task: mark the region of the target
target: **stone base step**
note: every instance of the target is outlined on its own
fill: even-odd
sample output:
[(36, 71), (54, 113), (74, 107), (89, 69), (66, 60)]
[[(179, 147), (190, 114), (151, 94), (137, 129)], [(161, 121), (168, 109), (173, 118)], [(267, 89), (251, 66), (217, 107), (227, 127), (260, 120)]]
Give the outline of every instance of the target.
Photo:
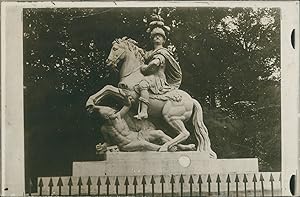
[(207, 154), (192, 151), (190, 152), (133, 152), (129, 153), (123, 152), (117, 152), (107, 153), (105, 161), (74, 162), (73, 163), (73, 176), (110, 176), (157, 175), (184, 174), (225, 173), (254, 173), (258, 172), (258, 160), (255, 158), (231, 159), (209, 159)]

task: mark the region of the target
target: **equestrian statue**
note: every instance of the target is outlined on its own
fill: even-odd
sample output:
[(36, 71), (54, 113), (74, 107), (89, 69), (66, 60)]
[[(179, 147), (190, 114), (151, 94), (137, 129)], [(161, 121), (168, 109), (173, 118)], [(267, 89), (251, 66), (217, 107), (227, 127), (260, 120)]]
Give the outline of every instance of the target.
[[(122, 119), (125, 114), (129, 115), (128, 111), (135, 111), (130, 117), (138, 122), (147, 121), (151, 122), (151, 118), (157, 118), (161, 119), (170, 126), (171, 130), (175, 137), (171, 138), (159, 129), (149, 129), (148, 137), (139, 140), (137, 137), (126, 139), (126, 146), (121, 146), (124, 140), (114, 143), (120, 146), (120, 151), (158, 151), (162, 152), (178, 150), (192, 150), (206, 152), (210, 158), (217, 158), (216, 153), (212, 150), (207, 127), (204, 125), (202, 108), (198, 101), (194, 99), (186, 92), (179, 89), (182, 81), (182, 73), (181, 68), (171, 52), (164, 46), (170, 28), (164, 24), (164, 21), (159, 14), (152, 14), (148, 30), (153, 43), (153, 50), (146, 52), (140, 48), (135, 40), (126, 37), (115, 39), (112, 43), (112, 47), (106, 63), (114, 69), (119, 69), (120, 79), (117, 88), (111, 85), (107, 85), (88, 99), (86, 105), (88, 111), (99, 113), (104, 116), (104, 108), (112, 114), (106, 115), (106, 119), (115, 120), (110, 124), (116, 124), (114, 127), (118, 126), (118, 119), (120, 124), (126, 125)], [(101, 106), (101, 101), (108, 96), (113, 96), (122, 100), (124, 104), (123, 108), (119, 111)], [(194, 128), (193, 131), (197, 141), (197, 145), (185, 145), (181, 144), (190, 136), (190, 131), (187, 130), (185, 124), (190, 118)], [(150, 139), (153, 135), (163, 139), (161, 144), (154, 144)], [(117, 131), (115, 130), (105, 128), (102, 133), (112, 133)], [(126, 127), (127, 132), (132, 136), (132, 131)], [(147, 133), (144, 129), (143, 133)]]

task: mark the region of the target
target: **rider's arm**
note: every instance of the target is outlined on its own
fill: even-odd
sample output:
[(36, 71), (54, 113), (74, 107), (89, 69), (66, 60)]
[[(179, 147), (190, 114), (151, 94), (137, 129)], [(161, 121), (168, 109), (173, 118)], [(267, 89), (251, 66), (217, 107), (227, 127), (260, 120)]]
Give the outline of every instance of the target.
[(149, 63), (148, 65), (143, 65), (141, 68), (141, 72), (146, 75), (149, 75), (155, 73), (158, 69), (160, 65), (164, 63), (164, 57), (162, 55), (158, 54), (158, 55), (153, 56), (153, 58)]

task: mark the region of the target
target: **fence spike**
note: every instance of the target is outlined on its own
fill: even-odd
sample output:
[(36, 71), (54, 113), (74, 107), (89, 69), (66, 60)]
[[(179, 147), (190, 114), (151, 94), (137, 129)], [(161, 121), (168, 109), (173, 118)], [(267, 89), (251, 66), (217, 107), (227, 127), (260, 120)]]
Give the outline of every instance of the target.
[(88, 176), (87, 184), (88, 188), (88, 196), (90, 196), (90, 190), (91, 192), (90, 188), (92, 184), (90, 176)]
[(118, 175), (115, 180), (115, 185), (119, 186), (120, 184), (119, 185)]
[(262, 174), (260, 174), (260, 181), (264, 181), (264, 178)]
[(146, 180), (144, 175), (142, 178), (142, 182), (141, 182), (144, 186), (146, 184)]
[(174, 175), (172, 174), (171, 176), (170, 183), (173, 184), (175, 183)]
[(152, 186), (152, 191), (151, 189), (152, 197), (154, 197), (155, 192), (154, 189), (155, 179), (154, 181), (154, 177), (152, 174), (151, 178), (150, 183)]
[(184, 179), (182, 173), (180, 176), (179, 183), (184, 183)]
[(135, 175), (134, 178), (133, 182), (134, 188), (134, 196), (136, 196), (136, 193), (137, 189), (136, 191), (137, 184), (137, 180)]
[(270, 180), (268, 181), (273, 182), (274, 180), (274, 178), (271, 172), (270, 176)]
[(253, 180), (252, 180), (255, 184), (257, 181), (257, 179), (255, 174), (254, 173)]
[(183, 187), (184, 179), (182, 173), (179, 180), (180, 186), (180, 191), (181, 197), (183, 196)]
[(271, 196), (273, 197), (274, 195), (274, 187), (273, 186), (274, 178), (271, 172), (270, 176), (270, 180), (269, 180), (271, 183)]
[(72, 178), (70, 177), (68, 181), (68, 186), (73, 186)]
[(163, 175), (161, 175), (160, 183), (165, 183), (165, 180)]
[(193, 194), (192, 188), (193, 190), (193, 185), (194, 181), (192, 176), (191, 174), (188, 182), (190, 185), (190, 197), (192, 197), (192, 192)]
[(106, 184), (106, 195), (109, 196), (109, 188), (110, 182), (109, 177), (106, 177), (105, 186)]
[(281, 171), (279, 177), (279, 182), (283, 181), (282, 180)]
[(128, 196), (128, 187), (129, 183), (127, 175), (125, 178), (125, 184), (124, 182), (125, 188), (125, 196)]
[(231, 180), (230, 179), (230, 175), (228, 174), (226, 179), (227, 187), (227, 196), (229, 197), (230, 195), (230, 186)]
[(38, 186), (41, 187), (45, 186), (44, 185), (43, 183), (42, 178), (40, 178)]
[(203, 181), (202, 180), (201, 175), (199, 175), (198, 178), (197, 182), (199, 186), (199, 197), (203, 196), (202, 195), (202, 185)]
[(192, 175), (190, 175), (190, 177), (188, 183), (193, 184), (194, 182)]
[(207, 182), (210, 183), (212, 182), (210, 174), (208, 174)]
[(42, 179), (43, 178), (40, 178), (38, 186), (39, 186), (39, 195), (42, 196), (42, 189), (44, 185)]
[(110, 181), (109, 177), (107, 177), (105, 183), (106, 185), (110, 185)]
[(208, 194), (210, 197), (211, 193), (211, 182), (212, 182), (210, 174), (208, 174), (207, 182), (208, 184)]
[(257, 179), (255, 174), (254, 174), (252, 182), (253, 182), (253, 185), (254, 189), (253, 187), (254, 193), (254, 197), (256, 197), (256, 185)]
[(261, 187), (262, 197), (264, 197), (264, 179), (262, 174), (260, 174), (260, 179), (259, 179), (261, 183)]
[(231, 183), (231, 182), (229, 174), (228, 175), (226, 181), (226, 183)]
[(216, 181), (217, 183), (221, 183), (221, 180), (219, 175), (218, 173)]
[(137, 179), (135, 175), (133, 182), (133, 185), (137, 185)]
[(236, 185), (236, 197), (238, 197), (238, 190), (239, 178), (237, 173), (236, 175), (235, 181)]
[(96, 185), (97, 185), (97, 195), (100, 196), (100, 191), (101, 181), (100, 177), (98, 177)]
[(61, 196), (61, 188), (63, 185), (63, 183), (61, 177), (59, 177), (57, 185), (59, 189), (58, 195)]
[(77, 184), (78, 186), (82, 186), (83, 185), (81, 177), (80, 176)]
[(137, 185), (136, 175), (133, 179), (133, 185)]
[(248, 182), (246, 174), (245, 173), (243, 179), (244, 187), (245, 197), (247, 197), (247, 182)]
[(145, 187), (146, 183), (145, 176), (142, 177), (142, 183), (141, 181), (142, 185), (142, 189), (143, 197), (145, 197)]
[(165, 180), (163, 175), (162, 174), (160, 179), (161, 187), (161, 196), (164, 197), (164, 186)]
[(80, 176), (77, 184), (78, 188), (78, 194), (80, 197), (81, 193), (81, 186), (83, 185), (81, 177)]
[(107, 186), (107, 196), (109, 196), (109, 192), (110, 182), (109, 177), (107, 177), (105, 183)]
[(100, 186), (102, 184), (101, 181), (100, 177), (98, 177), (97, 181), (96, 185), (97, 183), (97, 186)]
[(128, 185), (127, 186), (129, 185), (128, 177), (126, 176), (124, 185)]
[(155, 184), (154, 176), (152, 174), (150, 182), (151, 184)]
[(203, 182), (200, 174), (197, 181), (197, 183), (202, 184)]
[(53, 181), (51, 176), (48, 186), (49, 188), (49, 194), (51, 197), (52, 193), (52, 187), (54, 186)]
[(235, 180), (236, 183), (239, 182), (239, 178), (237, 173), (236, 175)]
[(119, 194), (119, 190), (118, 189), (120, 184), (118, 178), (118, 176), (116, 176), (115, 183), (116, 191), (116, 195), (118, 195)]
[(71, 188), (73, 185), (72, 178), (70, 177), (68, 181), (69, 195), (70, 197), (72, 195), (72, 191)]
[(58, 181), (57, 186), (63, 186), (63, 183), (61, 177), (59, 177)]
[(219, 175), (218, 173), (216, 181), (217, 185), (218, 196), (219, 194), (220, 196), (220, 186), (221, 180)]
[(87, 185), (92, 185), (91, 177), (89, 176), (87, 181)]
[(48, 186), (51, 187), (55, 186), (54, 185), (53, 183), (52, 176), (49, 181), (49, 182)]
[(175, 181), (174, 176), (172, 173), (170, 181), (171, 185), (171, 197), (174, 197), (174, 185)]

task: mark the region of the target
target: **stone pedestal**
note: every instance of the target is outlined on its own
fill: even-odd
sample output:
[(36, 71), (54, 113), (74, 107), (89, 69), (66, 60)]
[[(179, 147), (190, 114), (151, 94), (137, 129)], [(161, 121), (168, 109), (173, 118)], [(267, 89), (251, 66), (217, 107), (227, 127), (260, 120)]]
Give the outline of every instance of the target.
[(127, 176), (150, 175), (191, 174), (207, 174), (230, 173), (258, 173), (258, 160), (255, 158), (233, 159), (209, 159), (207, 154), (199, 152), (193, 151), (191, 152), (117, 152), (107, 153), (105, 161), (74, 162), (73, 163), (73, 176)]

